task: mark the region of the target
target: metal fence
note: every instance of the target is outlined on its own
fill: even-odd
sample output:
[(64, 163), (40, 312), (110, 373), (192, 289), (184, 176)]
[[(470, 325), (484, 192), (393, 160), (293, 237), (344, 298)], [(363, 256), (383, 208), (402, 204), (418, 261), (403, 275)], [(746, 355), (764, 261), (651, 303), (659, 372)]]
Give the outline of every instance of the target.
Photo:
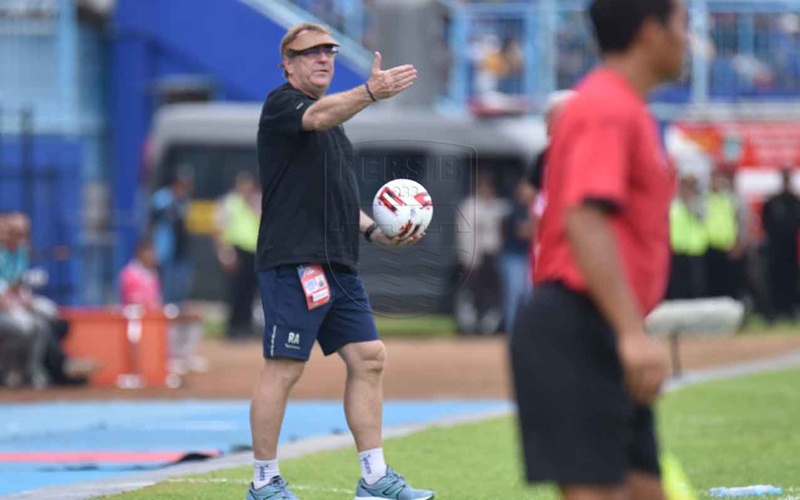
[[(693, 0), (690, 4), (690, 21), (691, 39), (690, 62), (683, 80), (660, 90), (655, 97), (655, 101), (681, 103), (702, 103), (710, 101), (734, 102), (744, 100), (800, 99), (800, 1), (792, 0), (770, 1)], [(472, 42), (489, 28), (497, 36), (505, 38), (523, 35), (522, 41), (526, 63), (518, 77), (524, 84), (518, 86), (527, 96), (540, 97), (553, 90), (572, 86), (597, 62), (597, 55), (588, 21), (585, 14), (585, 2), (558, 0), (539, 0), (528, 5), (510, 4), (472, 4), (452, 5), (455, 11), (451, 45), (458, 46)], [(460, 60), (461, 66), (454, 69), (450, 93), (455, 100), (461, 100), (474, 89), (474, 61)], [(516, 21), (522, 28), (512, 28), (511, 20)]]
[[(68, 0), (0, 0), (0, 103), (5, 107), (30, 107), (37, 117), (37, 126), (40, 130), (74, 132), (78, 115), (77, 100), (78, 85), (77, 76), (77, 27), (75, 2)], [(12, 127), (17, 124), (12, 121), (5, 126)]]
[(72, 0), (0, 0), (0, 211), (22, 211), (32, 218), (33, 256), (36, 264), (49, 270), (51, 281), (45, 292), (60, 303), (105, 302), (108, 292), (106, 285), (111, 268), (110, 253), (113, 243), (108, 240), (107, 204), (103, 198), (110, 173), (107, 150), (108, 138), (103, 109), (106, 82), (104, 58), (104, 33), (79, 23), (76, 2)]
[(34, 266), (46, 270), (49, 276), (49, 282), (42, 292), (62, 304), (74, 302), (78, 269), (76, 255), (76, 230), (79, 226), (79, 206), (80, 179), (73, 174), (74, 170), (80, 166), (80, 146), (72, 139), (65, 136), (34, 134), (36, 117), (30, 108), (16, 111), (5, 109), (0, 118), (0, 122), (16, 121), (20, 133), (12, 135), (0, 135), (0, 212), (22, 212), (29, 216), (31, 223), (31, 260)]
[[(550, 0), (471, 2), (439, 0), (449, 11), (449, 22), (445, 35), (453, 52), (450, 84), (445, 95), (452, 104), (463, 105), (486, 88), (511, 95), (522, 95), (539, 102), (551, 91), (572, 86), (597, 62), (597, 56), (585, 10), (589, 0)], [(685, 76), (681, 82), (662, 89), (654, 96), (657, 102), (682, 104), (687, 103), (757, 101), (800, 99), (800, 0), (688, 0), (691, 20), (691, 55)], [(372, 12), (363, 0), (295, 0), (301, 4), (307, 4), (316, 14), (335, 23), (354, 39), (369, 42)], [(517, 46), (525, 58), (519, 68), (499, 68), (490, 59), (505, 43)], [(499, 74), (486, 76), (493, 69)]]

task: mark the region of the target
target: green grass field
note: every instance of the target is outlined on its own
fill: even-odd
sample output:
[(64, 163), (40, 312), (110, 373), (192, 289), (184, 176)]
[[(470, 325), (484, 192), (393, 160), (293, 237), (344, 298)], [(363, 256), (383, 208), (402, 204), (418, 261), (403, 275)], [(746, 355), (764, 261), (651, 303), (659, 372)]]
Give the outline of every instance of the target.
[[(773, 484), (784, 488), (783, 500), (800, 499), (800, 369), (709, 383), (679, 390), (666, 396), (659, 405), (662, 445), (680, 459), (700, 499), (710, 498), (705, 493), (710, 487)], [(547, 500), (556, 498), (551, 488), (528, 488), (522, 484), (514, 422), (510, 417), (481, 423), (433, 429), (407, 437), (387, 441), (385, 447), (390, 463), (421, 487), (436, 489), (440, 500)], [(311, 500), (352, 500), (359, 469), (352, 449), (318, 454), (280, 463), (281, 469), (301, 498)], [(243, 498), (252, 469), (242, 468), (200, 476), (172, 480), (141, 491), (112, 497), (119, 500), (211, 500)]]
[(453, 337), (457, 336), (455, 320), (451, 316), (443, 315), (425, 315), (405, 317), (395, 317), (378, 314), (375, 317), (377, 327), (380, 334), (383, 338), (400, 338), (404, 337), (427, 338)]
[[(457, 337), (456, 324), (452, 316), (435, 314), (414, 316), (390, 316), (377, 313), (375, 317), (378, 330), (383, 338), (430, 338)], [(204, 323), (205, 339), (224, 339), (226, 324), (224, 317), (207, 317)]]

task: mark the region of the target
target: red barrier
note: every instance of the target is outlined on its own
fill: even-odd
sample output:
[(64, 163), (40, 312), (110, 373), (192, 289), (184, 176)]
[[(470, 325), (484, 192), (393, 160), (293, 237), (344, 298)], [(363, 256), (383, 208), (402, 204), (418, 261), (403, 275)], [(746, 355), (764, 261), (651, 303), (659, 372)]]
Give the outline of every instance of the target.
[(124, 312), (120, 309), (70, 309), (66, 308), (61, 310), (61, 314), (70, 324), (70, 331), (64, 346), (67, 355), (73, 357), (90, 358), (100, 363), (100, 369), (91, 376), (90, 385), (97, 387), (113, 387), (136, 388), (144, 386), (155, 387), (172, 386), (168, 371), (168, 331), (169, 319), (161, 312), (148, 311), (143, 313), (135, 309), (129, 309)]

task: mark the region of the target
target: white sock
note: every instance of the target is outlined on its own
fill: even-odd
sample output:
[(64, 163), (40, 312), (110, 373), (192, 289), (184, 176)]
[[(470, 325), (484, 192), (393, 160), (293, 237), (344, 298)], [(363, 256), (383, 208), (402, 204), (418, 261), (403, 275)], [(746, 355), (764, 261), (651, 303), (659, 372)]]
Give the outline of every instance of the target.
[(278, 463), (278, 459), (264, 461), (258, 460), (254, 460), (254, 476), (253, 483), (254, 489), (258, 489), (266, 485), (276, 476), (280, 475)]
[(361, 465), (362, 476), (367, 484), (373, 484), (386, 475), (387, 471), (387, 466), (385, 462), (383, 450), (382, 448), (366, 450), (357, 454)]

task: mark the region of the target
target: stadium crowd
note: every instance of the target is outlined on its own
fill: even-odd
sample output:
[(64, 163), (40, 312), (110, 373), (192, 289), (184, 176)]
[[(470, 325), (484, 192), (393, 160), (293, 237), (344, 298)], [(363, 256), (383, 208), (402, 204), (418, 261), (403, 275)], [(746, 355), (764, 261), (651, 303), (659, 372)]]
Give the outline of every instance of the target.
[[(796, 94), (800, 89), (800, 15), (794, 12), (737, 12), (713, 9), (709, 13), (709, 35), (704, 39), (693, 39), (693, 52), (704, 54), (709, 64), (710, 91), (715, 95), (731, 97), (765, 94)], [(478, 2), (462, 0), (454, 3), (468, 9), (470, 3), (518, 4), (521, 10), (519, 19), (494, 18), (480, 14), (473, 17), (470, 29), (473, 46), (471, 52), (468, 88), (478, 97), (488, 90), (517, 95), (522, 92), (520, 67), (516, 64), (522, 54), (518, 47), (527, 45), (522, 29), (523, 9), (529, 6), (527, 2), (503, 0)], [(558, 88), (570, 88), (597, 62), (590, 28), (582, 11), (576, 9), (559, 11), (557, 38), (556, 76)], [(330, 0), (298, 0), (297, 4), (340, 31), (346, 32), (348, 27), (346, 2)], [(367, 48), (374, 49), (373, 20), (373, 0), (363, 0), (361, 4), (362, 42)], [(751, 49), (741, 46), (744, 34), (749, 29), (752, 35)], [(450, 15), (443, 13), (444, 24), (443, 41), (448, 37)], [(497, 53), (510, 58), (503, 63)], [(573, 29), (583, 25), (587, 29)]]

